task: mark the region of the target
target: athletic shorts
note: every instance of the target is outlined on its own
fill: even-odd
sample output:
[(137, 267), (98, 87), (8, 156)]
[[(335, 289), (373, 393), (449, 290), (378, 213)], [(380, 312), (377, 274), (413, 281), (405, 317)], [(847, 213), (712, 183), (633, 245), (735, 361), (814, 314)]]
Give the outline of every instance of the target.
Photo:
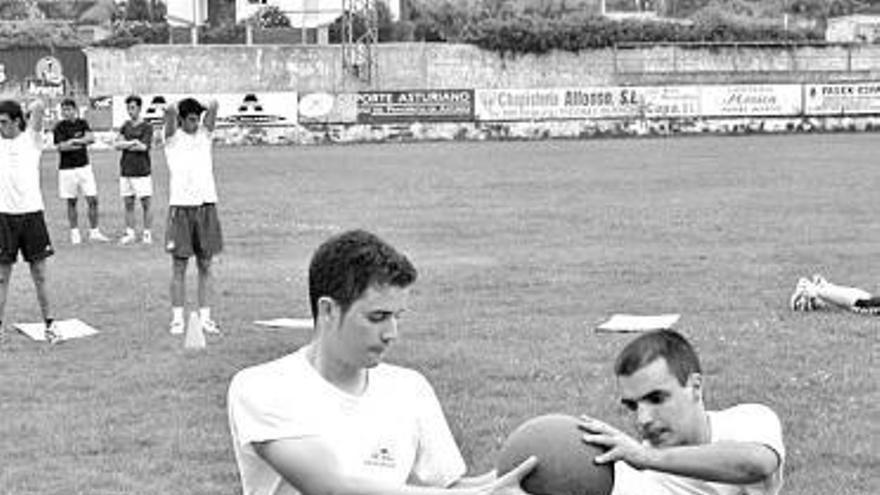
[(142, 176), (140, 177), (120, 177), (119, 182), (120, 196), (123, 197), (135, 196), (139, 198), (152, 197), (153, 191), (151, 176)]
[(49, 235), (44, 219), (43, 211), (18, 214), (0, 213), (0, 264), (13, 264), (17, 259), (20, 250), (24, 259), (28, 263), (44, 259), (54, 254)]
[(59, 170), (59, 178), (58, 182), (59, 190), (59, 197), (63, 199), (73, 199), (78, 197), (79, 192), (86, 196), (97, 196), (97, 188), (92, 166), (89, 164), (84, 166), (75, 168)]
[(221, 252), (223, 247), (222, 234), (215, 204), (207, 203), (199, 206), (169, 206), (165, 241), (166, 251), (176, 258), (188, 258), (194, 255), (199, 258), (209, 258)]

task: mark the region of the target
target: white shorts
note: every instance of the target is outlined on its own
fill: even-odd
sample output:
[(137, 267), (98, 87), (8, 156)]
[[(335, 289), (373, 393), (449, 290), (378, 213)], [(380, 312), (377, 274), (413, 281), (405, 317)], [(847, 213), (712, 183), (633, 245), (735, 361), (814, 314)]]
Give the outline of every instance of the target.
[(59, 178), (58, 182), (59, 190), (59, 197), (63, 199), (76, 199), (80, 191), (86, 196), (97, 196), (97, 188), (92, 166), (89, 164), (84, 166), (70, 169), (63, 169), (59, 170)]
[(139, 177), (120, 177), (119, 182), (120, 196), (123, 197), (136, 196), (140, 198), (151, 197), (153, 192), (151, 176), (143, 176)]

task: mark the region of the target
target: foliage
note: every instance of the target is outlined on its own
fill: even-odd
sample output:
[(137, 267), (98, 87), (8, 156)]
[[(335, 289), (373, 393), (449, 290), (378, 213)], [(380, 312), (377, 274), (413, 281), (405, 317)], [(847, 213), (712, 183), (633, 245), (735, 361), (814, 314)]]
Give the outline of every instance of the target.
[(96, 46), (107, 47), (126, 48), (137, 44), (146, 43), (150, 43), (163, 44), (168, 42), (169, 36), (169, 27), (167, 23), (154, 23), (139, 21), (121, 21), (114, 23), (112, 35), (94, 44)]
[(290, 20), (279, 7), (272, 5), (261, 8), (261, 9), (251, 17), (251, 21), (256, 25), (263, 28), (283, 28), (292, 26)]
[(76, 47), (85, 46), (73, 27), (67, 24), (48, 23), (36, 21), (21, 21), (15, 24), (0, 24), (0, 48), (37, 46)]
[(485, 49), (509, 54), (526, 53), (542, 54), (555, 49), (570, 51), (610, 47), (616, 44), (639, 42), (714, 42), (785, 41), (794, 42), (811, 40), (819, 38), (819, 33), (803, 31), (786, 31), (774, 25), (736, 22), (728, 18), (721, 18), (708, 16), (692, 24), (630, 20), (617, 21), (591, 15), (578, 15), (550, 18), (533, 15), (522, 15), (505, 20), (492, 18), (482, 19), (471, 25), (465, 34), (464, 41), (475, 44)]

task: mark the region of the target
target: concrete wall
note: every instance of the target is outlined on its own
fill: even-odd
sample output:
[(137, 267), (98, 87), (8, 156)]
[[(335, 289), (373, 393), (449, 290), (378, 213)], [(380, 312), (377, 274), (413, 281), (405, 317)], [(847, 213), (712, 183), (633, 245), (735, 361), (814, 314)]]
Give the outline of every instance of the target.
[(378, 73), (370, 87), (344, 73), (340, 46), (195, 46), (141, 45), (125, 49), (92, 48), (87, 51), (90, 96), (138, 93), (211, 93), (253, 91), (341, 92), (368, 89), (507, 88), (533, 88), (633, 84), (688, 84), (782, 82), (831, 82), (880, 79), (880, 46), (868, 45), (784, 48), (743, 45), (712, 48), (671, 46), (583, 51), (579, 53), (553, 52), (545, 55), (503, 56), (469, 45), (414, 43), (382, 44), (377, 49)]

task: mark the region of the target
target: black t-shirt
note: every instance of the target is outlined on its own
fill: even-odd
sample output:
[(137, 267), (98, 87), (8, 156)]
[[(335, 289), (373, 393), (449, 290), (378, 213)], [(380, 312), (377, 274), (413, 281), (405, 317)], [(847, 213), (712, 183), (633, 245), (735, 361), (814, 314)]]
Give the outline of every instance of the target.
[[(81, 118), (77, 118), (72, 120), (63, 120), (57, 123), (53, 131), (54, 143), (57, 145), (62, 142), (75, 138), (82, 138), (86, 133), (91, 131), (90, 127), (87, 121)], [(89, 162), (87, 151), (87, 146), (83, 146), (73, 150), (64, 151), (60, 151), (60, 160), (59, 169), (68, 169), (86, 166)]]
[(142, 177), (151, 175), (151, 160), (149, 151), (153, 137), (153, 128), (150, 123), (143, 121), (136, 123), (129, 120), (125, 122), (119, 132), (125, 140), (131, 140), (135, 139), (147, 145), (147, 151), (123, 150), (120, 160), (121, 177)]

